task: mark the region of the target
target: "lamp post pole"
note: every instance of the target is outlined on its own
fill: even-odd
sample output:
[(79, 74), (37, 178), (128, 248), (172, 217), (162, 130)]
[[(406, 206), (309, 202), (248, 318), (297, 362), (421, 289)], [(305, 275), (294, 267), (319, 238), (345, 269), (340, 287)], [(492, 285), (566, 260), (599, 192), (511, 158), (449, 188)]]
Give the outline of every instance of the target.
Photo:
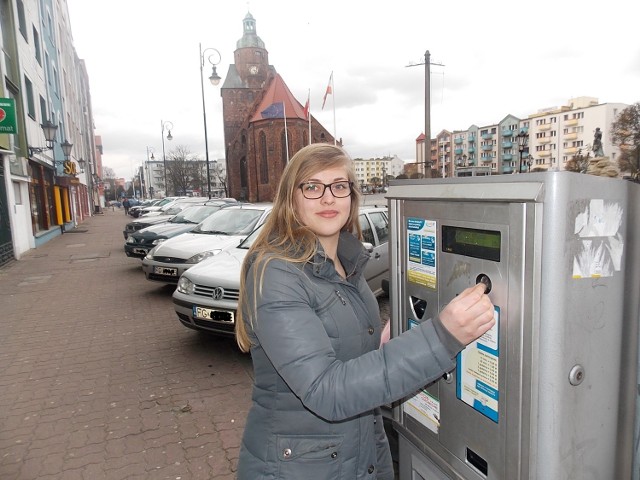
[(164, 180), (165, 198), (168, 194), (167, 173), (166, 160), (164, 137), (165, 126), (168, 131), (167, 140), (172, 140), (171, 130), (173, 126), (172, 122), (168, 121), (161, 121), (161, 135), (162, 142), (163, 160), (164, 176)]
[(518, 174), (522, 173), (523, 158), (523, 154), (528, 144), (529, 134), (522, 128), (516, 138), (518, 142), (519, 157), (519, 161)]
[[(205, 54), (208, 50), (213, 53), (206, 58), (212, 66), (212, 73), (209, 79), (213, 86), (219, 84), (220, 78), (216, 71), (216, 66), (221, 62), (221, 56), (218, 50), (214, 48), (206, 48), (203, 52), (201, 43), (199, 44), (200, 56), (200, 73), (202, 98), (203, 120), (204, 127), (205, 147), (206, 170), (207, 176), (207, 188), (208, 198), (211, 198), (211, 190), (210, 169), (208, 143), (206, 109), (206, 105), (204, 92), (203, 69), (205, 61)], [(211, 60), (217, 58), (217, 61)]]
[(153, 154), (155, 150), (151, 147), (146, 146), (147, 156), (146, 162), (147, 184), (147, 191), (150, 199), (153, 199), (153, 192), (151, 178), (151, 173), (149, 167), (149, 161), (155, 159)]

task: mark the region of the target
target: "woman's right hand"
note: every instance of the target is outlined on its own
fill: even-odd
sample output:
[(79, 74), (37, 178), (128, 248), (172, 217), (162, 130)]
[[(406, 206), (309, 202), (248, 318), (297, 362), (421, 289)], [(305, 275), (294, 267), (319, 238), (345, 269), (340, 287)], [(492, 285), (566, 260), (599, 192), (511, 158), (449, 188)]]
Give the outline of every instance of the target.
[(472, 287), (466, 289), (452, 300), (442, 311), (439, 316), (444, 327), (462, 344), (467, 345), (478, 338), (495, 325), (494, 310), (494, 306), (489, 298), (485, 293), (485, 285), (480, 283)]

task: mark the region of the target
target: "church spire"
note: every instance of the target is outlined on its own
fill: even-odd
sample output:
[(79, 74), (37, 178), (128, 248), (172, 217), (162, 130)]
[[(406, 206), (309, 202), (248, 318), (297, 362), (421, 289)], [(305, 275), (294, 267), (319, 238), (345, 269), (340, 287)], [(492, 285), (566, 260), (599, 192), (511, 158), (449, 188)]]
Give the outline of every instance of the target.
[(265, 45), (263, 41), (257, 36), (256, 29), (256, 21), (249, 11), (243, 20), (243, 36), (237, 43), (237, 48), (255, 47), (264, 49)]

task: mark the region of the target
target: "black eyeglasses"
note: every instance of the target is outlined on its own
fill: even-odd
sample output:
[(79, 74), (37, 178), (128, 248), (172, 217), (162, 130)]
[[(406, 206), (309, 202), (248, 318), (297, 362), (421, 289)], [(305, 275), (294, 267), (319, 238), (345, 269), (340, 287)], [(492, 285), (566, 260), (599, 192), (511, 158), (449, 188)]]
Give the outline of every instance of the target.
[(347, 181), (340, 181), (328, 184), (309, 182), (301, 183), (299, 186), (304, 197), (308, 199), (318, 199), (324, 196), (323, 195), (328, 187), (333, 196), (337, 198), (342, 198), (350, 196), (352, 192), (353, 182)]

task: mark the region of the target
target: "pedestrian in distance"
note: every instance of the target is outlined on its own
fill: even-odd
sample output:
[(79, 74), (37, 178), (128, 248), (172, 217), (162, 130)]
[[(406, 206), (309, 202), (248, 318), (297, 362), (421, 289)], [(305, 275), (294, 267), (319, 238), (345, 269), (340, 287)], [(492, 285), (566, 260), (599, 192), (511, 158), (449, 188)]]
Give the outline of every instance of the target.
[(125, 197), (122, 203), (123, 207), (124, 207), (125, 215), (126, 215), (129, 213), (130, 203), (129, 199)]
[(303, 147), (287, 164), (279, 184), (271, 213), (243, 263), (236, 335), (240, 349), (251, 352), (254, 369), (253, 395), (239, 454), (237, 475), (239, 480), (311, 479), (315, 480), (362, 479), (392, 480), (394, 476), (391, 454), (384, 428), (380, 407), (407, 396), (454, 368), (457, 353), (494, 326), (494, 308), (481, 284), (468, 288), (451, 301), (436, 318), (428, 320), (381, 345), (382, 325), (377, 301), (362, 274), (369, 256), (359, 239), (361, 235), (358, 218), (360, 198), (351, 159), (341, 147), (322, 143)]

